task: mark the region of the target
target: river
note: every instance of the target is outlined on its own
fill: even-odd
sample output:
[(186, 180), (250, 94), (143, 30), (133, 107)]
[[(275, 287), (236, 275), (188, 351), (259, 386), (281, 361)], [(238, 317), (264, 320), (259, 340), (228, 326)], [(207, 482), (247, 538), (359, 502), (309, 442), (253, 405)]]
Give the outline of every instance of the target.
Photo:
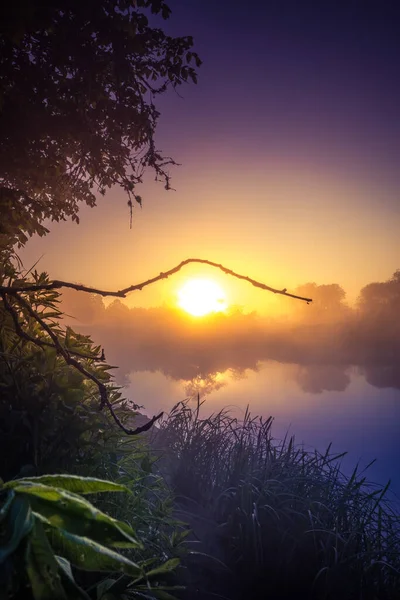
[(248, 404), (252, 415), (274, 416), (273, 436), (281, 440), (287, 432), (295, 437), (295, 441), (308, 449), (316, 448), (323, 452), (331, 442), (334, 453), (348, 452), (342, 463), (343, 471), (349, 475), (358, 462), (361, 470), (375, 458), (375, 463), (369, 467), (365, 474), (368, 480), (384, 485), (391, 479), (391, 489), (400, 499), (400, 390), (393, 388), (378, 388), (370, 385), (356, 367), (318, 366), (304, 368), (298, 365), (267, 361), (260, 364), (259, 371), (249, 370), (239, 373), (229, 370), (206, 380), (187, 381), (168, 378), (160, 372), (139, 371), (130, 373), (126, 396), (144, 406), (146, 414), (151, 415), (160, 410), (168, 411), (175, 404), (197, 389), (201, 390), (205, 402), (202, 408), (204, 417), (227, 406), (239, 419)]

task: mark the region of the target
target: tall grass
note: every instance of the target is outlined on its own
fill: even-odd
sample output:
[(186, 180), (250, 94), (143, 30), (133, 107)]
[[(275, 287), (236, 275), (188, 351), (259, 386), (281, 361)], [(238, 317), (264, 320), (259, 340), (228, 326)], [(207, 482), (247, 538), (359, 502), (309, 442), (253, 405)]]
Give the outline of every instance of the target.
[[(202, 419), (200, 402), (193, 408), (187, 401), (177, 405), (162, 423), (152, 442), (162, 453), (160, 469), (172, 487), (181, 511), (202, 544), (201, 548), (224, 562), (227, 567), (225, 574), (217, 567), (209, 576), (209, 591), (237, 599), (291, 599), (304, 598), (330, 600), (398, 600), (400, 596), (400, 516), (387, 497), (388, 487), (382, 488), (371, 484), (355, 469), (349, 478), (341, 472), (340, 461), (343, 455), (332, 454), (330, 446), (325, 453), (307, 451), (296, 446), (293, 436), (279, 442), (272, 437), (271, 429), (273, 420), (253, 417), (248, 410), (240, 422), (225, 410)], [(207, 585), (202, 571), (204, 593)]]

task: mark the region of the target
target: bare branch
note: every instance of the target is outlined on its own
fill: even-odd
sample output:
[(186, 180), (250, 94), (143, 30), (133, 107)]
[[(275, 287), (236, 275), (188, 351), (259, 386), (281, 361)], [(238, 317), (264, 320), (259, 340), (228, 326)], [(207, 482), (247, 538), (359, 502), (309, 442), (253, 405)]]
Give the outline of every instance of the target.
[(292, 294), (287, 292), (286, 288), (281, 290), (277, 289), (227, 268), (222, 265), (206, 259), (194, 258), (188, 258), (173, 268), (139, 284), (135, 284), (118, 291), (108, 291), (69, 282), (54, 280), (51, 283), (38, 285), (25, 285), (21, 286), (15, 285), (10, 287), (4, 286), (0, 286), (0, 292), (27, 292), (56, 289), (64, 287), (98, 295), (125, 298), (128, 293), (142, 289), (161, 280), (166, 279), (180, 271), (184, 267), (192, 263), (197, 263), (204, 264), (219, 269), (226, 274), (234, 277), (238, 279), (246, 281), (252, 285), (261, 289), (267, 291), (310, 303), (313, 299)]

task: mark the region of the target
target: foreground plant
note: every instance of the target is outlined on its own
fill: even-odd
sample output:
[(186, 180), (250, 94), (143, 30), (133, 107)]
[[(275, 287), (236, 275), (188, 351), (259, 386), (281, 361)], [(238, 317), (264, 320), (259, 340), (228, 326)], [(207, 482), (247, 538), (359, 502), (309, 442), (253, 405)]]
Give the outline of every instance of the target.
[[(131, 492), (123, 485), (93, 478), (87, 478), (70, 475), (45, 475), (40, 477), (24, 478), (0, 484), (0, 598), (32, 598), (40, 600), (103, 598), (109, 600), (132, 597), (166, 600), (174, 598), (167, 590), (175, 588), (163, 585), (165, 576), (179, 565), (179, 559), (175, 558), (165, 561), (157, 557), (136, 563), (119, 551), (142, 549), (143, 545), (132, 528), (127, 523), (118, 520), (95, 508), (83, 495), (104, 492)], [(109, 573), (109, 577), (85, 589), (79, 582), (82, 571)]]

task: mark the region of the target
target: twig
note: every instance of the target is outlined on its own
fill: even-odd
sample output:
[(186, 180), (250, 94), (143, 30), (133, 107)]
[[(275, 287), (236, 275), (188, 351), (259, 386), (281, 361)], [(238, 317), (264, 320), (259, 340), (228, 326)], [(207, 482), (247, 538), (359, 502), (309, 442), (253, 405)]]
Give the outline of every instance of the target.
[(226, 274), (247, 282), (260, 289), (310, 303), (313, 299), (292, 294), (287, 292), (286, 288), (281, 290), (277, 289), (227, 268), (222, 265), (206, 259), (192, 258), (188, 258), (173, 268), (141, 283), (133, 285), (118, 291), (108, 291), (69, 282), (65, 282), (60, 280), (54, 280), (47, 284), (38, 284), (19, 286), (0, 286), (0, 292), (29, 292), (45, 290), (50, 290), (64, 287), (71, 288), (76, 290), (100, 295), (104, 297), (109, 296), (125, 298), (128, 293), (142, 289), (161, 280), (166, 279), (180, 271), (182, 268), (191, 263), (197, 263), (204, 264), (219, 269)]

